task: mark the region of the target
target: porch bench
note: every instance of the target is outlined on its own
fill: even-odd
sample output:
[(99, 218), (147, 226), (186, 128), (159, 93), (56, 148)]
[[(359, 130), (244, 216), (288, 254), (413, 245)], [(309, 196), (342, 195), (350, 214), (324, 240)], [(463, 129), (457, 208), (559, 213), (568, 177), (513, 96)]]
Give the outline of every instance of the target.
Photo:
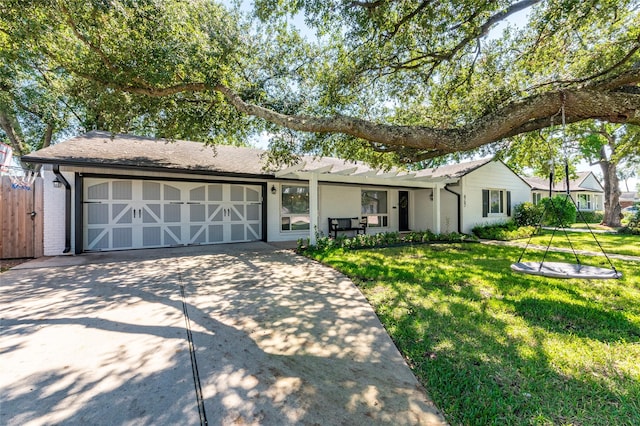
[(361, 218), (357, 217), (351, 218), (334, 218), (328, 217), (329, 227), (329, 234), (333, 233), (333, 238), (337, 238), (338, 232), (343, 231), (355, 231), (357, 236), (361, 231), (364, 235), (366, 233), (367, 221), (366, 217)]

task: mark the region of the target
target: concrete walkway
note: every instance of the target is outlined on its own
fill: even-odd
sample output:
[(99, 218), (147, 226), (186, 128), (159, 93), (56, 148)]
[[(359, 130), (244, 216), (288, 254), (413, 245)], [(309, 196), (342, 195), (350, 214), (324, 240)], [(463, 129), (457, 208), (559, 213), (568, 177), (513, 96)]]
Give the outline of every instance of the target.
[(439, 424), (444, 422), (405, 363), (363, 296), (349, 279), (331, 269), (263, 243), (106, 253), (41, 259), (24, 264), (0, 275), (0, 425), (78, 424), (107, 425), (136, 424), (284, 425)]

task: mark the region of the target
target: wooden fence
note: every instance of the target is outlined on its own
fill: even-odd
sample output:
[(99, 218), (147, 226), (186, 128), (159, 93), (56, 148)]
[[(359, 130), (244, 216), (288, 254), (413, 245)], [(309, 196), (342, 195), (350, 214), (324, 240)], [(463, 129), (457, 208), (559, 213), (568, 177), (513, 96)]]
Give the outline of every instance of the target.
[(29, 189), (13, 184), (9, 176), (2, 176), (0, 190), (0, 259), (27, 258), (35, 258), (43, 256), (43, 179), (37, 177)]

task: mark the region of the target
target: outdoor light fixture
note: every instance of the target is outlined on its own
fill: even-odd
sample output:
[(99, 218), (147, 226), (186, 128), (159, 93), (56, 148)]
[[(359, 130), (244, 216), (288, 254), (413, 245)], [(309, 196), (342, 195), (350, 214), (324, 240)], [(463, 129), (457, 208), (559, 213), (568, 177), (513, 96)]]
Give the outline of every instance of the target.
[(429, 197), (432, 202), (434, 198), (434, 191), (433, 188)]
[(55, 188), (60, 188), (62, 185), (62, 183), (58, 176), (56, 176), (52, 183)]
[(275, 195), (277, 191), (276, 187), (274, 186), (276, 185), (272, 185), (271, 189), (271, 193)]

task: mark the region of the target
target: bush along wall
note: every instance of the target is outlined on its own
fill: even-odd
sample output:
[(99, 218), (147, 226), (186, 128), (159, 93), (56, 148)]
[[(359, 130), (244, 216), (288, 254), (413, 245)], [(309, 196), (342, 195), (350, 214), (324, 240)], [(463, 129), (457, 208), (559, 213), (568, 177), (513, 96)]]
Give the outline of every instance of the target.
[(396, 232), (372, 234), (362, 234), (352, 237), (340, 236), (336, 239), (325, 236), (316, 236), (316, 245), (310, 245), (308, 239), (302, 239), (298, 240), (297, 249), (299, 253), (323, 251), (339, 248), (348, 250), (370, 248), (377, 248), (394, 246), (416, 244), (443, 242), (478, 242), (477, 238), (472, 235), (454, 233), (438, 234), (428, 231), (417, 231), (401, 234)]
[(502, 240), (504, 241), (531, 237), (536, 231), (536, 226), (518, 226), (515, 221), (509, 221), (507, 222), (478, 226), (472, 229), (473, 234), (479, 238), (483, 239), (498, 240)]
[(538, 226), (542, 215), (544, 210), (543, 206), (539, 204), (535, 205), (530, 202), (525, 202), (514, 206), (514, 212), (513, 219), (516, 225), (521, 227), (524, 226)]
[(604, 213), (600, 211), (582, 211), (577, 213), (576, 219), (577, 221), (592, 224), (596, 224), (601, 223), (604, 217)]

